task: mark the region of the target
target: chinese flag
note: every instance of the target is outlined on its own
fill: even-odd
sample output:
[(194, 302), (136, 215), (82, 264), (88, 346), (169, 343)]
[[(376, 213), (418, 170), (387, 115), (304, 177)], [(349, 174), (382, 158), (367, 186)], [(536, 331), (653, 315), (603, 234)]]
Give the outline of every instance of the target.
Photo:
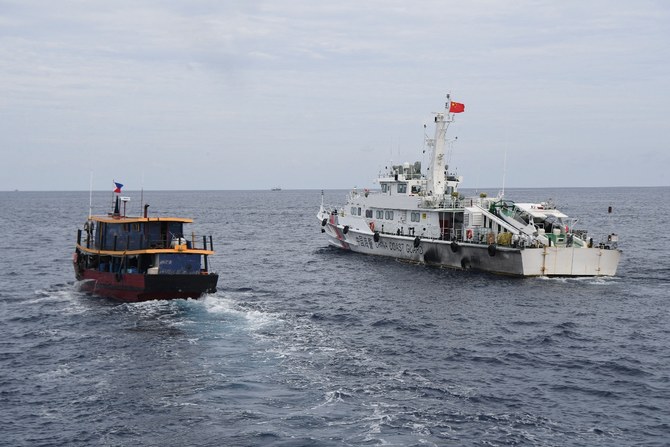
[(464, 112), (465, 108), (464, 104), (455, 102), (451, 102), (450, 105), (449, 112), (452, 113), (459, 113)]

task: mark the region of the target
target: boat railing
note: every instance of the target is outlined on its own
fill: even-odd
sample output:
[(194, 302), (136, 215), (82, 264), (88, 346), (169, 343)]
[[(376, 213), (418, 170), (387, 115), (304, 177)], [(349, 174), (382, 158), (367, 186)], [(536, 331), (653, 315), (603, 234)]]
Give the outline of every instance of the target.
[(158, 238), (147, 238), (128, 235), (124, 236), (115, 235), (111, 238), (98, 245), (95, 240), (94, 235), (85, 233), (79, 230), (77, 236), (77, 244), (90, 249), (96, 249), (116, 251), (156, 249), (199, 250), (213, 250), (213, 239), (211, 235), (197, 235), (193, 233), (186, 238), (186, 235), (169, 233), (164, 237)]
[[(178, 234), (168, 234), (166, 238), (152, 239), (147, 240), (146, 246), (139, 249), (153, 248), (154, 249), (183, 249), (184, 245), (186, 249), (201, 250), (213, 250), (213, 240), (211, 235), (196, 235), (193, 233), (189, 236)], [(142, 244), (143, 240), (140, 240), (140, 244)]]

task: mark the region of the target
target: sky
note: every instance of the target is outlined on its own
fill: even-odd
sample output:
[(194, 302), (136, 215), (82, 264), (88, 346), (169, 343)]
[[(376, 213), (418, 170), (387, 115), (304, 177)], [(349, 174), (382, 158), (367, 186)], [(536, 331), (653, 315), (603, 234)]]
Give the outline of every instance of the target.
[(490, 0), (452, 1), (340, 0), (333, 2), (307, 0), (237, 1), (203, 0), (0, 0), (0, 190), (88, 190), (91, 177), (95, 191), (110, 189), (114, 179), (130, 189), (166, 190), (327, 189), (378, 187), (373, 181), (386, 165), (424, 160), (424, 123), (432, 137), (432, 112), (443, 111), (446, 93), (466, 107), (448, 130), (453, 139), (450, 169), (465, 177), (461, 187), (483, 188), (512, 187), (668, 186), (670, 107), (670, 5), (667, 1), (573, 0)]

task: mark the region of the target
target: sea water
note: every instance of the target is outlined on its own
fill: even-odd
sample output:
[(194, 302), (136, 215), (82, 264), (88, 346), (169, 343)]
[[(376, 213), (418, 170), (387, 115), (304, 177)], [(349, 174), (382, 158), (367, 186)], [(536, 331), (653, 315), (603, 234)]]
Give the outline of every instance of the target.
[[(0, 445), (60, 446), (121, 445), (230, 445), (313, 446), (368, 445), (552, 445), (571, 446), (667, 445), (670, 439), (670, 332), (667, 224), (670, 220), (670, 188), (508, 189), (505, 198), (521, 201), (553, 199), (561, 210), (580, 219), (576, 226), (598, 234), (618, 233), (623, 256), (616, 278), (523, 279), (435, 268), (328, 248), (315, 215), (321, 200), (321, 191), (272, 191), (144, 192), (151, 215), (193, 217), (196, 234), (212, 234), (216, 253), (209, 266), (220, 274), (218, 292), (199, 299), (124, 304), (77, 291), (71, 260), (77, 232), (88, 214), (88, 192), (0, 192), (0, 337)], [(96, 212), (107, 212), (112, 193), (94, 193)], [(325, 191), (326, 203), (343, 203), (347, 191)], [(131, 193), (130, 213), (141, 214), (140, 195)]]

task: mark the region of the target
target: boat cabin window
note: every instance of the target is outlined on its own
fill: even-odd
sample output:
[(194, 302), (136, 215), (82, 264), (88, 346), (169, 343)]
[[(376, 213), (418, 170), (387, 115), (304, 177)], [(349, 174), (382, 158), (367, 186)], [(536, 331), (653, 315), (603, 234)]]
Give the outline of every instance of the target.
[(404, 193), (404, 195), (407, 191), (407, 184), (405, 183), (398, 183), (397, 186), (397, 192), (400, 193)]
[(419, 185), (412, 185), (411, 188), (411, 193), (413, 194), (417, 194), (421, 192), (421, 186)]
[(365, 210), (365, 217), (368, 218), (372, 218), (373, 214), (372, 210)]
[(420, 212), (411, 212), (411, 216), (410, 217), (412, 222), (419, 222), (420, 220)]
[(388, 220), (393, 220), (394, 211), (387, 211), (389, 210), (385, 211), (385, 219)]
[(381, 185), (381, 189), (382, 193), (385, 193), (389, 191), (389, 185), (386, 183), (382, 183)]
[(376, 218), (379, 219), (383, 219), (383, 211), (381, 210), (376, 210)]

